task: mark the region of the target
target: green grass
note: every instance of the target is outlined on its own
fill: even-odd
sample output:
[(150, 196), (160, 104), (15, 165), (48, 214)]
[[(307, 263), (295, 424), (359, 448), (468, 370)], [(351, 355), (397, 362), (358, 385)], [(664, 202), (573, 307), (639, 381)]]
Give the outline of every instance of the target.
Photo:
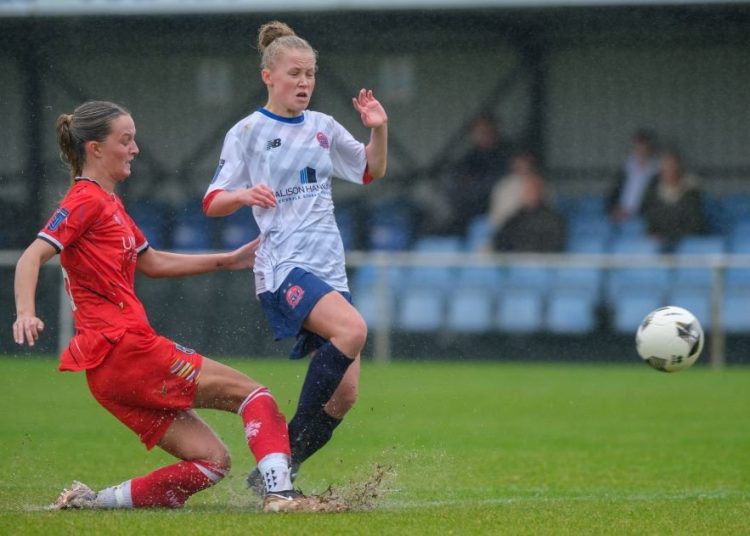
[[(163, 452), (145, 452), (135, 437), (98, 406), (88, 393), (83, 374), (57, 374), (53, 360), (0, 358), (0, 534), (131, 534), (139, 530), (146, 534), (407, 534), (750, 534), (750, 369), (740, 367), (716, 372), (699, 366), (671, 376), (641, 366), (404, 362), (384, 366), (365, 364), (359, 403), (328, 447), (307, 463), (298, 484), (307, 491), (323, 491), (329, 484), (345, 487), (368, 478), (377, 464), (393, 464), (383, 499), (370, 511), (325, 515), (295, 514), (276, 516), (259, 513), (256, 501), (243, 489), (243, 476), (252, 465), (236, 415), (202, 412), (225, 440), (233, 454), (235, 468), (223, 483), (194, 497), (182, 511), (48, 512), (42, 509), (74, 478), (100, 488), (146, 472), (170, 460)], [(270, 386), (286, 416), (291, 416), (305, 365), (280, 359), (229, 361)]]

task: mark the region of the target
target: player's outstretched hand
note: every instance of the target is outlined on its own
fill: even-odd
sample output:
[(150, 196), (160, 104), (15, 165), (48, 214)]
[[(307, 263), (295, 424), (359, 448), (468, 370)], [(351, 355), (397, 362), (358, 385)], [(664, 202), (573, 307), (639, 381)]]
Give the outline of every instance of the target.
[(276, 206), (276, 198), (272, 189), (268, 186), (264, 184), (260, 184), (251, 188), (241, 191), (239, 200), (246, 206), (258, 206), (264, 208), (271, 208)]
[(36, 340), (38, 340), (40, 332), (44, 330), (44, 322), (36, 316), (28, 315), (19, 315), (13, 325), (13, 333), (14, 339), (17, 344), (22, 345), (25, 341), (30, 346), (34, 346)]
[(230, 270), (236, 270), (252, 268), (254, 266), (256, 253), (258, 247), (260, 243), (260, 236), (230, 253), (225, 267)]
[(361, 89), (357, 97), (352, 99), (354, 108), (359, 112), (364, 126), (368, 128), (376, 128), (387, 123), (388, 119), (387, 115), (382, 105), (373, 95), (372, 90)]

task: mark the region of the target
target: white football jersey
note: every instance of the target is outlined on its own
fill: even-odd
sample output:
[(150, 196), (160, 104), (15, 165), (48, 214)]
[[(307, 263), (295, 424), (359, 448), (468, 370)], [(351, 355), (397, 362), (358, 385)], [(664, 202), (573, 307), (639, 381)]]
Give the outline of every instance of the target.
[(366, 162), (365, 147), (331, 116), (308, 110), (300, 116), (292, 118), (278, 116), (262, 108), (240, 121), (229, 130), (225, 138), (218, 167), (205, 196), (217, 190), (232, 191), (265, 184), (275, 192), (278, 206), (271, 208), (251, 207), (262, 237), (255, 264), (256, 293), (277, 290), (292, 269), (298, 267), (314, 274), (337, 290), (348, 291), (343, 243), (335, 220), (330, 178), (335, 177), (361, 184), (365, 182)]

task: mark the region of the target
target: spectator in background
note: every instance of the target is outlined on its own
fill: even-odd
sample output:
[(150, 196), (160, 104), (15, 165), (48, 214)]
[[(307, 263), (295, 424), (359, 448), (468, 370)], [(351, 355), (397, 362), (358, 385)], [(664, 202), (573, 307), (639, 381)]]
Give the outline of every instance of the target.
[(643, 203), (643, 212), (646, 219), (648, 232), (662, 242), (665, 251), (671, 251), (682, 237), (690, 234), (703, 233), (707, 227), (698, 177), (685, 171), (683, 161), (678, 152), (674, 150), (666, 150), (660, 159), (660, 170), (656, 182), (645, 195)]
[(659, 169), (659, 163), (656, 133), (648, 129), (641, 128), (635, 131), (632, 137), (632, 148), (630, 154), (624, 162), (616, 177), (615, 183), (608, 197), (606, 207), (612, 221), (619, 223), (641, 213), (643, 199)]
[(509, 173), (496, 182), (491, 192), (489, 209), (487, 213), (492, 236), (497, 234), (509, 220), (513, 216), (524, 207), (525, 199), (526, 180), (530, 177), (536, 177), (543, 182), (535, 157), (531, 151), (518, 151), (511, 157)]
[(529, 172), (519, 176), (515, 179), (520, 189), (520, 206), (495, 233), (493, 237), (494, 249), (500, 251), (525, 252), (558, 252), (563, 250), (565, 242), (565, 220), (549, 201), (544, 180), (533, 166)]
[(487, 212), (490, 194), (494, 185), (507, 171), (509, 155), (509, 150), (501, 135), (498, 120), (493, 114), (486, 112), (478, 115), (472, 122), (470, 132), (472, 145), (468, 152), (457, 162), (449, 176), (445, 192), (452, 214), (447, 231), (450, 234), (464, 234), (470, 222), (477, 216)]

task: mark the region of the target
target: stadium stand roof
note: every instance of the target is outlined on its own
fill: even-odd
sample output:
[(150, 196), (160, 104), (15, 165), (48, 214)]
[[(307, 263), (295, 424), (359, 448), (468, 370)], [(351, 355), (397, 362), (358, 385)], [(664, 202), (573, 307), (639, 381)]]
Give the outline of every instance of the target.
[(593, 7), (637, 5), (651, 5), (724, 4), (736, 2), (721, 0), (277, 0), (265, 3), (254, 0), (0, 0), (0, 17), (88, 15), (140, 15), (251, 12), (308, 11), (400, 10), (419, 9), (453, 9), (508, 8)]

